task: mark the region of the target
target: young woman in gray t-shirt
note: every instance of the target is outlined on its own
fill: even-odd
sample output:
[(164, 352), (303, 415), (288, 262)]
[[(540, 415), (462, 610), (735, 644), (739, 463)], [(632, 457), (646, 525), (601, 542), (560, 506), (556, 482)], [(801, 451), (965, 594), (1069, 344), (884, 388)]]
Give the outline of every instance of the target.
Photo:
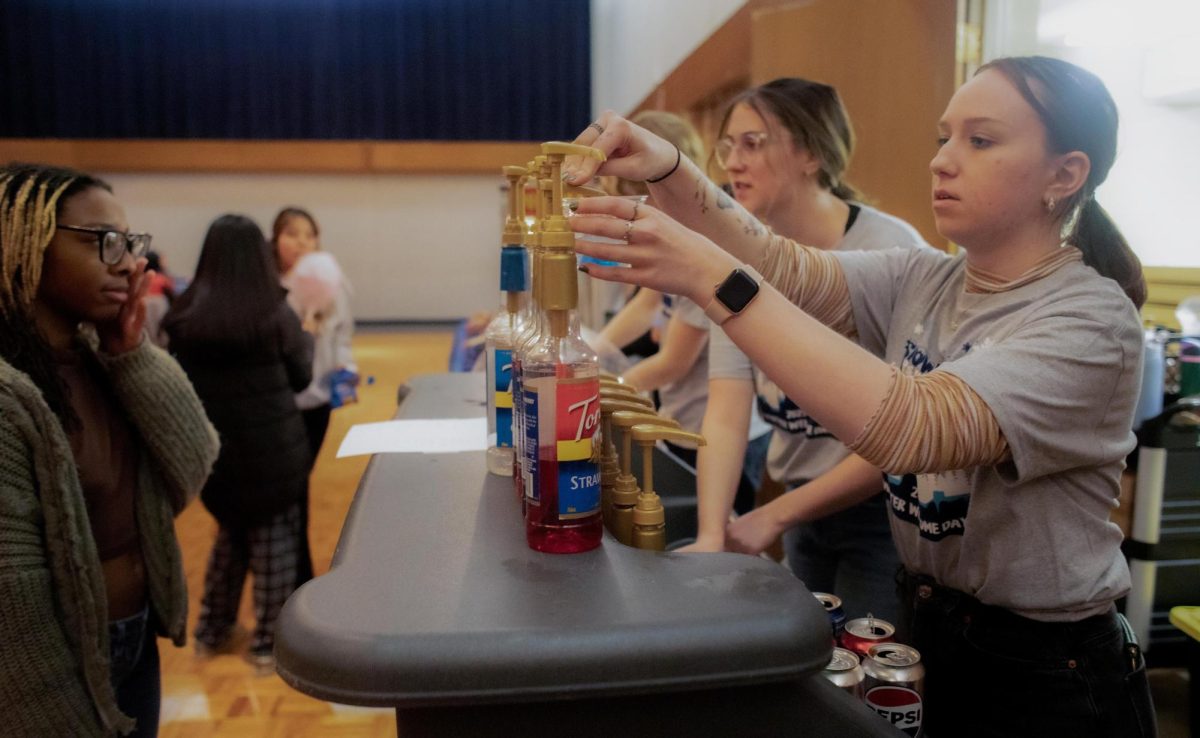
[[(709, 409), (705, 412), (702, 432), (710, 443), (697, 452), (698, 535), (696, 543), (682, 550), (698, 552), (733, 550), (757, 553), (779, 536), (765, 537), (750, 550), (726, 535), (742, 442), (751, 418), (746, 398), (753, 398), (763, 419), (773, 428), (766, 460), (768, 474), (788, 492), (745, 516), (739, 525), (764, 519), (794, 496), (805, 496), (826, 483), (825, 476), (845, 462), (853, 464), (854, 474), (840, 476), (840, 485), (876, 493), (846, 509), (818, 520), (799, 522), (782, 533), (788, 565), (810, 590), (838, 594), (851, 618), (871, 614), (891, 621), (899, 614), (894, 581), (899, 560), (890, 539), (889, 514), (879, 472), (868, 465), (845, 461), (853, 452), (783, 392), (718, 329), (712, 331), (708, 377)], [(726, 171), (736, 201), (778, 234), (826, 251), (870, 250), (917, 247), (924, 242), (909, 224), (861, 203), (863, 197), (845, 178), (855, 144), (849, 117), (835, 88), (802, 78), (780, 78), (742, 92), (732, 100), (723, 118), (714, 159)]]
[[(589, 268), (592, 276), (636, 283), (687, 296), (723, 322), (726, 333), (785, 392), (868, 463), (886, 471), (893, 536), (906, 571), (908, 634), (927, 666), (924, 725), (929, 735), (1141, 736), (1156, 732), (1143, 660), (1113, 606), (1130, 588), (1119, 529), (1110, 522), (1125, 456), (1134, 446), (1131, 426), (1138, 389), (1142, 337), (1137, 310), (1146, 297), (1140, 264), (1094, 196), (1115, 159), (1117, 110), (1101, 80), (1075, 65), (1043, 57), (994, 60), (955, 93), (938, 125), (940, 148), (931, 163), (933, 207), (938, 231), (966, 249), (957, 257), (921, 250), (827, 254), (770, 234), (741, 208), (704, 208), (696, 192), (716, 192), (701, 172), (668, 147), (608, 112), (576, 139), (608, 154), (603, 172), (650, 179), (658, 207), (633, 214), (621, 201), (594, 199), (571, 222), (575, 231), (630, 238), (627, 246), (580, 245), (580, 252), (629, 264), (629, 269)], [(748, 549), (796, 521), (811, 520), (854, 503), (855, 496), (832, 485), (758, 524), (726, 532)], [(574, 175), (590, 176), (597, 165), (573, 161)]]

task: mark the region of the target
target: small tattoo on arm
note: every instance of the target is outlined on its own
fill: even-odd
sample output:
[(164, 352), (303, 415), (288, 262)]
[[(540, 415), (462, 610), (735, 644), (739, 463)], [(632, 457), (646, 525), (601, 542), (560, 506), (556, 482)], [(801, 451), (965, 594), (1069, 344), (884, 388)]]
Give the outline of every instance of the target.
[(734, 208), (734, 202), (730, 196), (723, 189), (717, 188), (716, 193), (716, 198), (717, 206), (722, 210)]
[(696, 181), (698, 186), (694, 198), (699, 201), (700, 211), (702, 214), (707, 213), (709, 208), (707, 202), (707, 179), (701, 178)]

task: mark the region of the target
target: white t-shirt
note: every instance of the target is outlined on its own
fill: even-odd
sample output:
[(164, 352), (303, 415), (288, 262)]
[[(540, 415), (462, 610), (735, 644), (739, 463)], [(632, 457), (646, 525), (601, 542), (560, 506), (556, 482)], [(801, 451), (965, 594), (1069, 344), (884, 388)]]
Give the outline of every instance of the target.
[(1105, 611), (1131, 587), (1128, 569), (1120, 550), (1122, 533), (1108, 518), (1116, 506), (1124, 460), (1135, 444), (1131, 426), (1140, 381), (1142, 336), (1137, 310), (1116, 284), (1081, 262), (1069, 263), (1042, 279), (998, 294), (964, 293), (965, 261), (932, 251), (897, 251), (837, 254), (846, 273), (860, 345), (912, 376), (940, 369), (960, 377), (989, 405), (1012, 451), (1011, 462), (937, 474), (888, 476), (893, 532), (902, 561), (911, 570), (933, 576), (938, 582), (1036, 620), (1073, 621)]
[[(767, 469), (772, 478), (790, 488), (818, 478), (850, 454), (849, 450), (827, 430), (794, 403), (720, 330), (715, 330), (710, 341), (709, 378), (745, 379), (754, 382), (758, 413), (774, 430), (767, 456)], [(856, 204), (861, 209), (853, 224), (834, 249), (838, 251), (923, 248), (933, 251), (915, 230), (904, 221), (870, 207)]]

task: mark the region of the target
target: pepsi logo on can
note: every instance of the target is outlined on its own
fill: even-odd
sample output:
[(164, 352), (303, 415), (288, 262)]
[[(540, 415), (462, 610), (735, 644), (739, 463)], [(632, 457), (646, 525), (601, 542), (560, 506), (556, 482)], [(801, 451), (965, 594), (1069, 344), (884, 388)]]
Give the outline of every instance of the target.
[(864, 702), (873, 710), (889, 721), (894, 727), (915, 738), (922, 735), (924, 669), (918, 650), (905, 645), (893, 643), (880, 643), (870, 647), (861, 664), (865, 675), (865, 691)]
[(814, 597), (819, 601), (825, 610), (830, 621), (831, 628), (835, 641), (840, 641), (847, 619), (843, 609), (842, 602), (836, 595), (820, 592), (813, 592)]

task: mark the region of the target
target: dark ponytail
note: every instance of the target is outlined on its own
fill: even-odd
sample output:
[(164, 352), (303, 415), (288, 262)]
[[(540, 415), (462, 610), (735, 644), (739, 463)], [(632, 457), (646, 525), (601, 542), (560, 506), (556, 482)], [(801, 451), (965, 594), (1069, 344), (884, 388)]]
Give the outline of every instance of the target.
[(1103, 276), (1114, 280), (1139, 309), (1146, 301), (1147, 289), (1140, 261), (1110, 217), (1095, 200), (1095, 191), (1105, 180), (1116, 156), (1118, 117), (1116, 105), (1102, 81), (1093, 74), (1071, 63), (1045, 56), (998, 58), (978, 70), (993, 69), (1005, 75), (1035, 111), (1046, 129), (1048, 144), (1056, 154), (1079, 151), (1087, 155), (1091, 166), (1088, 179), (1080, 189), (1054, 208), (1067, 225), (1064, 241), (1080, 249), (1086, 263)]
[(1073, 230), (1067, 241), (1081, 250), (1084, 256), (1084, 261), (1100, 274), (1115, 280), (1137, 308), (1141, 309), (1147, 298), (1147, 287), (1140, 261), (1134, 253), (1112, 219), (1093, 197), (1089, 197), (1082, 204)]

